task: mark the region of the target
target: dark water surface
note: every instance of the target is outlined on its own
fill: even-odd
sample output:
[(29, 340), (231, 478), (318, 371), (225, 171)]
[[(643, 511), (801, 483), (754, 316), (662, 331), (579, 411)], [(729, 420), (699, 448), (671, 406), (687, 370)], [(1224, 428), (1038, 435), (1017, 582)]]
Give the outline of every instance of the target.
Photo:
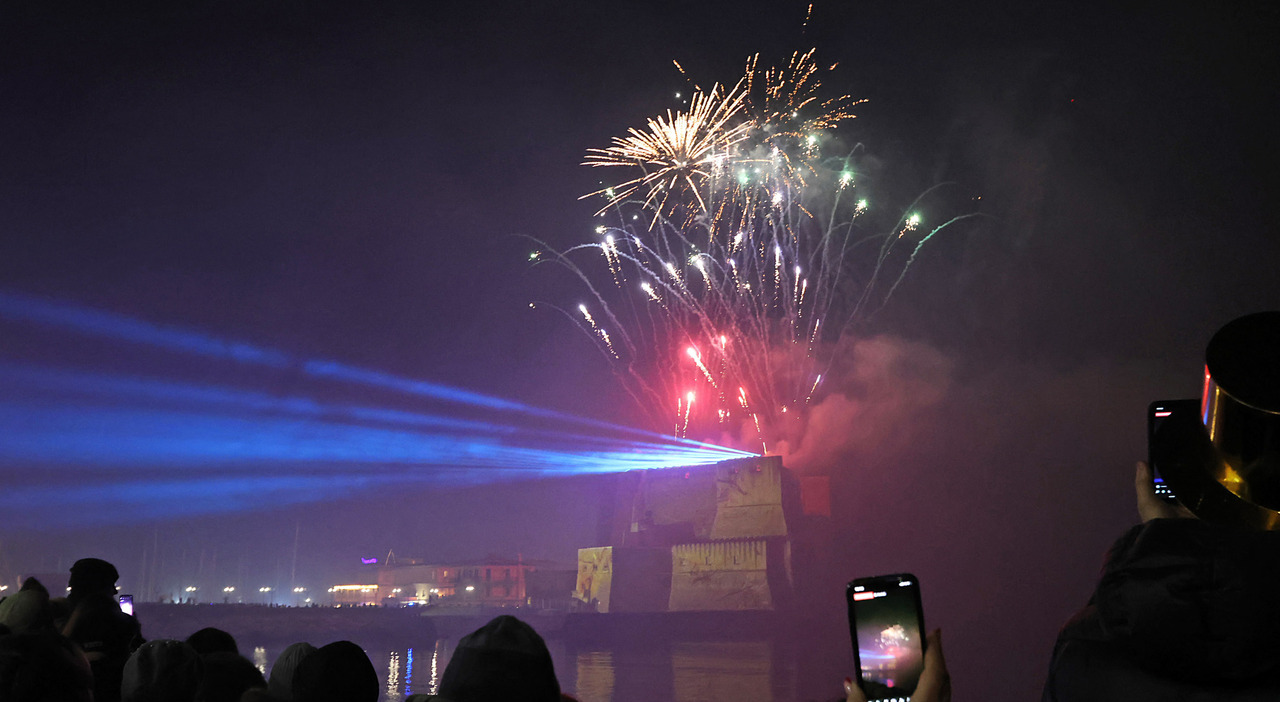
[[(840, 655), (827, 650), (807, 651), (801, 645), (776, 639), (725, 641), (648, 641), (631, 643), (587, 644), (554, 639), (547, 641), (562, 689), (584, 702), (673, 700), (679, 702), (790, 702), (842, 699)], [(443, 638), (364, 646), (378, 672), (384, 702), (401, 702), (407, 694), (435, 693), (442, 674), (456, 646), (457, 638)], [(258, 644), (242, 640), (240, 651), (266, 674), (286, 644)], [(317, 646), (328, 642), (313, 641)]]

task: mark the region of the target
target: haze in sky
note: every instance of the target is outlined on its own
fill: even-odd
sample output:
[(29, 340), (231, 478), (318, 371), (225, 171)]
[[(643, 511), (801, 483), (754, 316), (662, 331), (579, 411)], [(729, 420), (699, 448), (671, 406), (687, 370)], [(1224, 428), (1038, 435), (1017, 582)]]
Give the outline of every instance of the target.
[[(974, 698), (1020, 700), (1037, 695), (1059, 625), (1087, 600), (1107, 545), (1133, 523), (1132, 462), (1144, 457), (1147, 402), (1198, 395), (1203, 349), (1214, 330), (1237, 315), (1280, 306), (1274, 191), (1275, 9), (1164, 6), (1139, 12), (1102, 5), (816, 3), (806, 23), (807, 3), (578, 3), (444, 8), (434, 3), (183, 3), (131, 9), (84, 3), (13, 2), (0, 8), (0, 227), (0, 295), (201, 336), (214, 353), (70, 331), (0, 308), (0, 475), (7, 487), (48, 501), (3, 523), (0, 573), (58, 572), (88, 554), (116, 561), (127, 584), (157, 550), (174, 578), (216, 555), (219, 577), (288, 578), (298, 535), (297, 578), (320, 585), (356, 576), (360, 557), (395, 553), (437, 560), (520, 554), (570, 563), (593, 538), (598, 498), (589, 475), (524, 477), (478, 483), (425, 480), (412, 454), (381, 457), (408, 434), (337, 433), (329, 420), (354, 408), (488, 422), (495, 415), (435, 401), (384, 383), (348, 383), (306, 371), (308, 362), (325, 362), (619, 425), (650, 430), (590, 340), (560, 315), (528, 308), (535, 299), (575, 306), (584, 291), (573, 277), (529, 266), (530, 236), (562, 248), (593, 240), (597, 174), (580, 166), (585, 151), (670, 108), (688, 84), (671, 60), (701, 81), (734, 80), (750, 54), (775, 62), (811, 46), (838, 68), (825, 79), (831, 90), (869, 99), (838, 138), (865, 151), (876, 201), (902, 210), (924, 189), (945, 182), (953, 202), (985, 216), (930, 243), (890, 302), (848, 342), (802, 443), (787, 448), (792, 469), (832, 476), (833, 532), (825, 607), (842, 620), (844, 579), (907, 570), (920, 576), (930, 625), (942, 626), (957, 693)], [(93, 461), (31, 457), (74, 447), (28, 429), (84, 408), (122, 407), (126, 391), (94, 380), (160, 381), (136, 412), (155, 411), (155, 434), (130, 445), (80, 447)], [(189, 421), (175, 388), (222, 391), (232, 419), (216, 426)], [(184, 514), (185, 489), (215, 473), (227, 479), (224, 510)], [(302, 398), (323, 406), (307, 418), (266, 425), (243, 403), (290, 403)], [(139, 457), (164, 446), (180, 455), (251, 457), (228, 471), (225, 462), (192, 460), (172, 469)], [(121, 500), (117, 518), (75, 525), (77, 499), (100, 507)], [(153, 481), (155, 510), (129, 508), (137, 481)], [(57, 393), (31, 391), (39, 372), (71, 383)], [(548, 431), (549, 424), (504, 415), (514, 431)], [(578, 425), (568, 446), (586, 446), (595, 431)], [(246, 348), (262, 350), (270, 363), (245, 362)]]

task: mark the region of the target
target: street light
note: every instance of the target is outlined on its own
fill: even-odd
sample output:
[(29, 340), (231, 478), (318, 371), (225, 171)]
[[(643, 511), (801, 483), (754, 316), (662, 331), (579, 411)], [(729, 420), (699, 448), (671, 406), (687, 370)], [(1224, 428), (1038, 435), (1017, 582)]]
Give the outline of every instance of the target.
[(261, 593), (271, 592), (273, 588), (269, 587), (260, 587), (258, 591)]
[(294, 593), (301, 593), (306, 591), (306, 587), (296, 587), (292, 589)]
[(197, 592), (198, 588), (194, 586), (188, 586), (185, 588), (185, 592), (190, 593)]
[(230, 593), (235, 591), (237, 589), (233, 586), (228, 586), (223, 588), (223, 592), (226, 593)]

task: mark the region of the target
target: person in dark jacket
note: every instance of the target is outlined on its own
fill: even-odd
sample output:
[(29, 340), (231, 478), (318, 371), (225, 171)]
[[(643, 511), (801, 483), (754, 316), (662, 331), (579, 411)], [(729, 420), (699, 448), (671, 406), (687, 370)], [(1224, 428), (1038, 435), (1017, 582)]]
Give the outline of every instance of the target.
[(90, 662), (94, 677), (94, 702), (113, 702), (120, 699), (121, 674), (132, 652), (142, 643), (139, 624), (134, 617), (122, 612), (115, 598), (118, 572), (110, 562), (94, 558), (85, 558), (77, 561), (71, 566), (69, 584), (70, 590), (66, 600), (70, 615), (61, 626), (62, 633), (81, 647)]
[(1280, 479), (1280, 312), (1267, 312), (1234, 320), (1215, 335), (1206, 354), (1206, 382), (1199, 415), (1172, 416), (1156, 431), (1151, 454), (1179, 501), (1175, 506), (1156, 497), (1150, 467), (1140, 462), (1134, 475), (1140, 523), (1122, 536), (1110, 550), (1099, 582), (1087, 606), (1064, 626), (1055, 646), (1043, 695), (1044, 702), (1127, 700), (1280, 700)]

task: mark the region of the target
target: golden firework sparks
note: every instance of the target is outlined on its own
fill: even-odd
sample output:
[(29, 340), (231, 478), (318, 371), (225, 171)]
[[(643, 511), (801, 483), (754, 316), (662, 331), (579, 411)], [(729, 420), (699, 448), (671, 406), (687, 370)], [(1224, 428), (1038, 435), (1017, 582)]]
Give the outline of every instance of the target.
[[(583, 197), (603, 196), (605, 204), (596, 214), (618, 218), (612, 226), (597, 226), (597, 242), (539, 256), (538, 261), (560, 263), (579, 277), (596, 298), (598, 312), (571, 316), (611, 360), (625, 388), (660, 426), (670, 426), (671, 398), (676, 398), (675, 433), (684, 436), (700, 421), (726, 423), (733, 409), (754, 431), (763, 448), (801, 421), (820, 389), (836, 343), (891, 296), (924, 244), (952, 220), (920, 237), (921, 218), (913, 213), (873, 234), (860, 223), (870, 210), (866, 199), (854, 199), (858, 184), (852, 156), (823, 157), (828, 135), (862, 103), (846, 95), (822, 98), (819, 67), (812, 51), (795, 53), (783, 65), (760, 69), (758, 56), (749, 57), (743, 77), (731, 87), (694, 88), (681, 111), (669, 111), (613, 139), (608, 147), (588, 150), (583, 165), (625, 174), (621, 183), (607, 184)], [(592, 276), (568, 257), (579, 250), (601, 253), (612, 284), (597, 286)]]

